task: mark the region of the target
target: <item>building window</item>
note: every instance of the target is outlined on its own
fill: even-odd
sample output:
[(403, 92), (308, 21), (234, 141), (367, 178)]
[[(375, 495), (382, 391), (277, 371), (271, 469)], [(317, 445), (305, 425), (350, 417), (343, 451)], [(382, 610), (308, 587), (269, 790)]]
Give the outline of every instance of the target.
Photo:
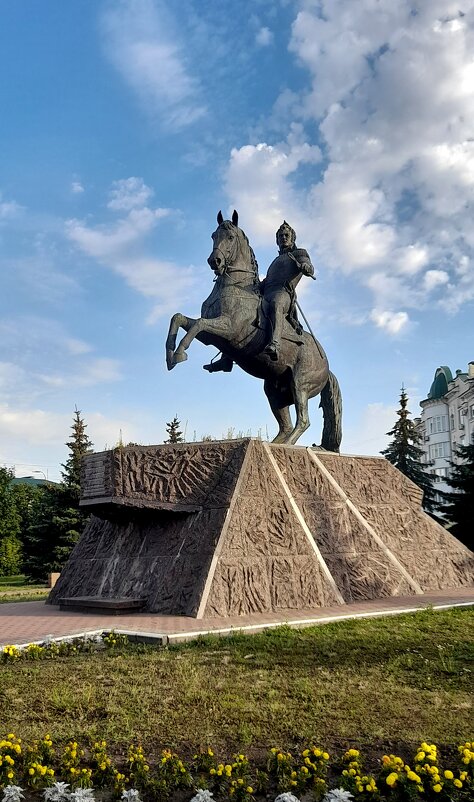
[(451, 430), (454, 430), (455, 426), (455, 417), (453, 413), (452, 412), (450, 417), (451, 419)]
[(474, 404), (472, 404), (470, 408), (470, 415), (471, 419), (474, 419)]
[(433, 471), (434, 479), (435, 482), (442, 482), (448, 475), (448, 468), (438, 468)]
[(429, 430), (430, 434), (432, 434), (447, 431), (447, 415), (439, 415), (429, 419)]
[(440, 442), (442, 443), (437, 443), (430, 445), (429, 454), (430, 452), (430, 461), (438, 458), (448, 457), (450, 455), (449, 446), (449, 442)]

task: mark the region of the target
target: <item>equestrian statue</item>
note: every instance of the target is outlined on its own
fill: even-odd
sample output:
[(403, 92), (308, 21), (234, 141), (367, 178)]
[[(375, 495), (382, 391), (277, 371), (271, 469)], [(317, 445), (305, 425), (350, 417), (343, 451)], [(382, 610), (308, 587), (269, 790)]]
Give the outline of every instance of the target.
[[(208, 262), (216, 276), (212, 292), (202, 305), (201, 318), (194, 319), (179, 313), (172, 316), (166, 344), (166, 357), (168, 370), (187, 359), (186, 351), (195, 337), (205, 345), (214, 345), (222, 354), (221, 359), (203, 366), (209, 372), (230, 371), (235, 363), (247, 373), (264, 380), (264, 390), (279, 427), (274, 443), (294, 444), (309, 427), (308, 400), (320, 394), (324, 420), (321, 448), (338, 453), (342, 437), (341, 421), (342, 403), (338, 381), (330, 370), (325, 352), (312, 333), (303, 330), (297, 315), (296, 287), (302, 276), (314, 277), (314, 271), (307, 250), (296, 248), (296, 234), (285, 220), (278, 230), (276, 236), (279, 253), (270, 266), (265, 279), (260, 283), (256, 258), (245, 234), (238, 226), (238, 213), (234, 211), (231, 221), (224, 220), (221, 211), (217, 216), (218, 227), (212, 235), (213, 247)], [(296, 424), (292, 423), (289, 408), (293, 404), (296, 410)], [(186, 333), (176, 347), (177, 334), (181, 327)]]

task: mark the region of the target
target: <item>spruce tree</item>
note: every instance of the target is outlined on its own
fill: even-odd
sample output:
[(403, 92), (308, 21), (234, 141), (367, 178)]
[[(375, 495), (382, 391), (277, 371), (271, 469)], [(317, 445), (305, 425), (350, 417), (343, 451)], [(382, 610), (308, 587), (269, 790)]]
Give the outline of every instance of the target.
[(402, 385), (400, 399), (400, 407), (397, 413), (398, 419), (394, 426), (387, 434), (394, 438), (387, 448), (380, 452), (389, 461), (420, 488), (423, 492), (423, 506), (426, 511), (432, 513), (437, 509), (438, 505), (435, 499), (436, 492), (433, 486), (434, 479), (432, 475), (426, 471), (422, 463), (423, 449), (419, 447), (423, 437), (417, 433), (414, 422), (409, 418), (410, 413), (407, 408), (408, 400), (404, 387)]
[(176, 414), (171, 422), (166, 423), (166, 430), (168, 435), (168, 439), (163, 442), (167, 443), (175, 443), (184, 442), (183, 434), (180, 429), (181, 424)]
[(80, 482), (81, 462), (82, 456), (92, 451), (92, 443), (85, 430), (87, 426), (81, 417), (81, 413), (76, 406), (72, 427), (72, 434), (66, 445), (69, 450), (69, 456), (65, 463), (60, 466), (64, 469), (62, 472), (62, 483), (67, 489), (71, 495), (71, 500), (79, 502), (80, 496)]
[(92, 443), (86, 433), (86, 425), (81, 417), (81, 412), (76, 407), (72, 427), (72, 434), (66, 445), (70, 453), (62, 468), (62, 482), (58, 485), (46, 485), (37, 501), (32, 522), (25, 536), (24, 546), (25, 552), (24, 567), (26, 574), (35, 579), (44, 579), (49, 572), (61, 570), (79, 537), (88, 519), (88, 515), (79, 508), (80, 492), (80, 469), (82, 456), (92, 451)]
[(464, 446), (459, 445), (456, 449), (456, 456), (463, 462), (451, 463), (451, 476), (444, 481), (457, 492), (443, 494), (446, 502), (442, 510), (448, 520), (453, 524), (450, 530), (454, 535), (472, 550), (474, 549), (474, 444)]

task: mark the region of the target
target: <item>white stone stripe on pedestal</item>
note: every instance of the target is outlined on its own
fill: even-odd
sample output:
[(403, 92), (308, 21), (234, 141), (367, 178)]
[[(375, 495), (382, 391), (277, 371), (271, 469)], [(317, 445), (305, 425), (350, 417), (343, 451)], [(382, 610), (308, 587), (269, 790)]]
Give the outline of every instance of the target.
[(238, 499), (243, 479), (247, 474), (247, 464), (253, 451), (253, 443), (249, 442), (246, 449), (239, 473), (221, 531), (209, 568), (196, 618), (198, 619), (203, 618), (219, 558), (227, 535), (227, 531), (234, 511), (235, 505)]
[(268, 443), (263, 442), (262, 444), (282, 487), (297, 518), (319, 563), (324, 575), (328, 581), (335, 595), (336, 599), (339, 604), (346, 604), (330, 571), (304, 518), (276, 461), (272, 453)]
[(310, 457), (330, 483), (334, 489), (369, 534), (376, 542), (397, 569), (404, 577), (415, 591), (416, 594), (423, 595), (423, 590), (413, 577), (407, 571), (394, 554), (384, 542), (355, 505), (349, 498), (345, 492), (320, 459), (316, 455), (312, 449), (308, 447), (307, 451)]

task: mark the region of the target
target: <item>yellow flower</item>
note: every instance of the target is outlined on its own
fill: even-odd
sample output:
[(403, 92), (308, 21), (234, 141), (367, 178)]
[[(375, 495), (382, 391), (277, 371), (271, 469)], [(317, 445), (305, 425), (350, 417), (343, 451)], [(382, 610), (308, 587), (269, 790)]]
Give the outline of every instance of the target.
[(389, 787), (393, 787), (397, 781), (398, 779), (398, 774), (395, 772), (393, 772), (388, 775), (386, 779), (386, 783)]
[(458, 788), (462, 788), (462, 784), (463, 785), (461, 781), (457, 779), (454, 779), (453, 782), (454, 786)]
[(420, 783), (420, 778), (416, 773), (412, 771), (408, 771), (407, 774), (407, 778), (412, 781)]
[(252, 794), (253, 792), (253, 788), (251, 786), (247, 786), (246, 791), (247, 793)]
[(444, 777), (451, 780), (455, 777), (454, 776), (453, 772), (449, 770), (445, 770), (444, 773)]
[(437, 783), (437, 784), (433, 786), (433, 790), (435, 793), (439, 793), (442, 789), (442, 785), (439, 783)]
[(325, 760), (329, 760), (329, 753), (327, 752), (323, 752), (322, 756), (324, 759)]

